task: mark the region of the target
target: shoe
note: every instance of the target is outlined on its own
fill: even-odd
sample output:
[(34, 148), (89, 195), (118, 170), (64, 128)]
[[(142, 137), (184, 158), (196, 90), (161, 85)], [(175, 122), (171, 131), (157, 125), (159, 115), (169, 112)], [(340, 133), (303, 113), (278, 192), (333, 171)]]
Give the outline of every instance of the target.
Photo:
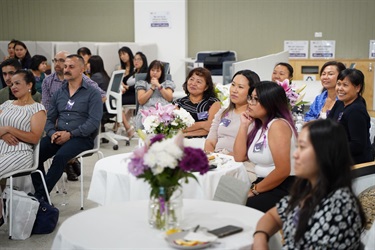
[(78, 181), (78, 177), (73, 168), (73, 166), (68, 164), (65, 168), (67, 176), (67, 179), (70, 181)]
[(135, 133), (135, 129), (132, 125), (127, 131), (127, 135), (129, 139), (133, 138)]
[(75, 173), (76, 173), (77, 177), (81, 175), (81, 164), (78, 159), (75, 159), (73, 163), (71, 164)]

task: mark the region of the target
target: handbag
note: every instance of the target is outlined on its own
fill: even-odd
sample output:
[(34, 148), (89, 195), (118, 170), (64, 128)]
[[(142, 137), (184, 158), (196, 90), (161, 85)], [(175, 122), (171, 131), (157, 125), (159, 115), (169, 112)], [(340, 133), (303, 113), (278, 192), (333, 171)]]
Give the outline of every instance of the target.
[[(11, 234), (13, 239), (18, 240), (23, 240), (29, 238), (31, 234), (36, 217), (37, 212), (39, 205), (38, 200), (34, 197), (29, 196), (23, 191), (13, 190), (13, 194), (12, 201), (13, 199), (12, 214), (12, 230)], [(8, 187), (4, 190), (3, 198), (7, 198), (6, 203), (6, 213), (4, 218), (7, 218), (9, 214), (10, 202), (10, 188)]]
[(54, 231), (55, 228), (57, 224), (59, 216), (59, 210), (55, 207), (51, 205), (47, 202), (42, 199), (38, 201), (40, 202), (40, 203), (36, 218), (33, 229), (32, 230), (32, 234), (48, 234)]

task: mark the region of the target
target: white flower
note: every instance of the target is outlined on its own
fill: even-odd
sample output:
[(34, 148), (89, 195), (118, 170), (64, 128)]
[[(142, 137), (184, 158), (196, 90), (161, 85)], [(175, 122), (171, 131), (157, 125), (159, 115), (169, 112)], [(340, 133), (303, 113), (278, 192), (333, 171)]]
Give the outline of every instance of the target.
[(150, 147), (148, 151), (144, 157), (144, 163), (151, 168), (154, 175), (159, 174), (163, 172), (166, 167), (173, 169), (178, 165), (178, 161), (182, 158), (183, 152), (180, 148), (176, 146), (174, 139), (167, 139), (162, 141), (156, 142)]
[(154, 115), (150, 115), (146, 117), (143, 122), (144, 127), (147, 133), (152, 133), (157, 126), (159, 125), (160, 121), (159, 122), (159, 117)]
[(182, 108), (178, 109), (173, 110), (173, 115), (177, 118), (181, 119), (184, 124), (188, 127), (192, 126), (195, 122), (194, 118), (191, 115), (191, 114), (184, 109)]

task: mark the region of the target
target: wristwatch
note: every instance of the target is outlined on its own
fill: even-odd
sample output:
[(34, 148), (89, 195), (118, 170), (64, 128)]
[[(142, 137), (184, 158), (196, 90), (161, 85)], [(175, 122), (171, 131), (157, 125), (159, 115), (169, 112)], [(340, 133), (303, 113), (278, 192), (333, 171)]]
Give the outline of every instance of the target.
[(260, 194), (256, 189), (256, 184), (253, 183), (251, 186), (250, 191), (255, 195), (259, 195)]
[(163, 88), (163, 86), (161, 84), (159, 88), (158, 86), (158, 90), (164, 89)]

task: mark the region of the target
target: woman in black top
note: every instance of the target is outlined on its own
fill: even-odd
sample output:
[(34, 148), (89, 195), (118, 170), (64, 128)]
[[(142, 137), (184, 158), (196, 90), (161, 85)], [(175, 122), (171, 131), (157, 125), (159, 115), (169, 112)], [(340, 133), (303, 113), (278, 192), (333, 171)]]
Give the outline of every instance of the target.
[(340, 72), (336, 86), (336, 92), (338, 100), (336, 102), (328, 116), (328, 118), (338, 121), (339, 123), (343, 125), (346, 131), (349, 143), (351, 154), (355, 164), (357, 164), (374, 160), (374, 156), (372, 155), (371, 146), (369, 135), (370, 123), (370, 118), (366, 108), (366, 103), (362, 95), (364, 88), (364, 75), (360, 70), (354, 69), (346, 69)]

